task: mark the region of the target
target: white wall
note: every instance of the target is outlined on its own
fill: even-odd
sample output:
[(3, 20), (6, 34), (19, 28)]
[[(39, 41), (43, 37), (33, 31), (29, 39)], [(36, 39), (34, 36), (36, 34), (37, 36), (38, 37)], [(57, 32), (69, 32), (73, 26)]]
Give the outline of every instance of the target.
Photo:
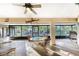
[(76, 5), (72, 3), (68, 4), (70, 3), (59, 3), (61, 4), (57, 3), (59, 4), (55, 3), (57, 4), (53, 3), (54, 4), (50, 3), (50, 4), (43, 3), (41, 8), (37, 8), (33, 10), (37, 10), (35, 11), (39, 14), (36, 15), (31, 12), (28, 10), (27, 14), (24, 14), (24, 12), (25, 8), (13, 5), (14, 4), (8, 3), (10, 4), (7, 3), (5, 4), (0, 4), (0, 17), (42, 17), (40, 18), (44, 17), (51, 18), (51, 17), (56, 18), (57, 17), (61, 18), (62, 17), (67, 18), (65, 17), (73, 18), (79, 16), (79, 6)]

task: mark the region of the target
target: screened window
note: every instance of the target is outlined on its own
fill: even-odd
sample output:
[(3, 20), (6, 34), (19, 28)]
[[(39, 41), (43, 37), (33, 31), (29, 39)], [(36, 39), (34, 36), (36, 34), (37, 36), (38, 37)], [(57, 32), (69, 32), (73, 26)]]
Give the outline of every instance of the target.
[(12, 37), (13, 36), (15, 36), (15, 26), (10, 26), (9, 30), (10, 28), (10, 33), (8, 34)]
[(15, 36), (21, 36), (21, 26), (15, 26)]
[(76, 26), (72, 25), (56, 25), (56, 36), (69, 36), (69, 32), (72, 31), (76, 31), (77, 30)]
[(60, 36), (61, 34), (61, 26), (56, 26), (56, 36)]
[(10, 36), (9, 32), (9, 28), (7, 26), (6, 31), (6, 36)]
[(47, 35), (50, 36), (50, 26), (47, 26)]
[(69, 32), (71, 31), (72, 27), (70, 26), (61, 26), (61, 36), (69, 36)]
[[(7, 34), (10, 34), (11, 38), (12, 37), (16, 36), (14, 37), (22, 36), (32, 36), (34, 38), (38, 37), (36, 38), (41, 37), (43, 37), (48, 35), (49, 37), (50, 33), (50, 26), (48, 25), (10, 25), (9, 28), (9, 32), (7, 29)], [(35, 38), (35, 40), (36, 40), (36, 39)], [(37, 40), (38, 40), (39, 39), (37, 39)]]
[(32, 26), (22, 26), (22, 36), (32, 36)]
[(71, 26), (73, 27), (73, 31), (77, 31), (77, 27), (74, 25), (75, 26)]
[(49, 34), (49, 30), (47, 26), (39, 26), (39, 36), (45, 36)]
[(33, 26), (32, 29), (32, 36), (34, 37), (38, 37), (39, 35), (39, 31), (38, 26)]

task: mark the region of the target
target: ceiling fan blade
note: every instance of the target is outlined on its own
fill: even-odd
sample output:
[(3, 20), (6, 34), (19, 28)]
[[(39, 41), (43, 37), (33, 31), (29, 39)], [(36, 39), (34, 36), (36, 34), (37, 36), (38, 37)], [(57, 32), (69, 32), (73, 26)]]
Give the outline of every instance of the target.
[(37, 14), (32, 8), (28, 8), (35, 14)]
[(35, 20), (38, 21), (39, 21), (39, 19)]
[(32, 5), (32, 8), (41, 8), (41, 4), (35, 4), (37, 5)]
[(32, 21), (25, 21), (25, 23), (32, 23)]
[(77, 5), (79, 5), (79, 3), (74, 3)]
[(32, 21), (39, 21), (39, 19), (38, 19), (33, 18), (35, 19), (31, 18)]
[(23, 4), (14, 4), (12, 5), (19, 6), (25, 7), (25, 5)]
[(79, 3), (75, 3), (75, 5), (79, 6)]
[(27, 12), (27, 9), (25, 8), (24, 14), (28, 13)]

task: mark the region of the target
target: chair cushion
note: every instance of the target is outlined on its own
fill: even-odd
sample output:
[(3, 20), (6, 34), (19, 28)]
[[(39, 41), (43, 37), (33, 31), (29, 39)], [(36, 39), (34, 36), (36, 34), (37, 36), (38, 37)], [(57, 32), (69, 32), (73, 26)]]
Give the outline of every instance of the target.
[(8, 47), (6, 48), (0, 48), (0, 55), (5, 55), (15, 50), (15, 48), (12, 48)]

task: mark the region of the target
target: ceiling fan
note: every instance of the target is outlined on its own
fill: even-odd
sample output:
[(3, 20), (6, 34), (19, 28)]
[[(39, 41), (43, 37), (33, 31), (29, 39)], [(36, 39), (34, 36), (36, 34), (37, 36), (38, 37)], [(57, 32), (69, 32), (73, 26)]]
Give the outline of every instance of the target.
[(30, 18), (32, 19), (24, 22), (27, 23), (31, 23), (35, 21), (39, 21), (39, 19)]
[(25, 7), (25, 11), (24, 14), (26, 14), (27, 10), (27, 8), (30, 8), (28, 9), (34, 13), (34, 14), (38, 14), (37, 13), (33, 8), (41, 8), (41, 4), (33, 4), (29, 3), (26, 3), (22, 4), (14, 4), (18, 6)]

